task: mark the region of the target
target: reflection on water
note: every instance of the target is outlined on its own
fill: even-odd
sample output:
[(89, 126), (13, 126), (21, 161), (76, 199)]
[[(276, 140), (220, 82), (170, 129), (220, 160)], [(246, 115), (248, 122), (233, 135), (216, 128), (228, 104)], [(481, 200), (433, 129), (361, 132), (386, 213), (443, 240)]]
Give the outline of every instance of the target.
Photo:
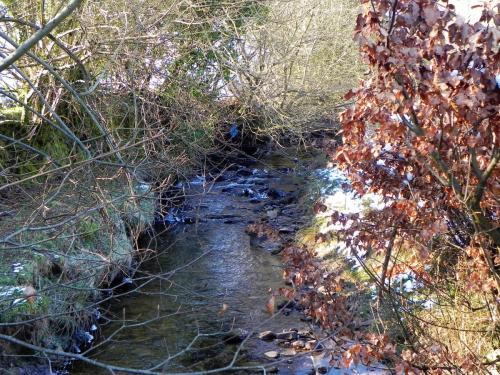
[[(142, 288), (140, 293), (124, 298), (115, 314), (117, 319), (124, 318), (131, 324), (171, 314), (150, 324), (127, 330), (106, 347), (98, 359), (132, 367), (149, 367), (185, 348), (198, 333), (213, 333), (230, 330), (232, 326), (251, 330), (269, 318), (264, 308), (268, 296), (267, 288), (282, 286), (278, 259), (250, 247), (248, 237), (244, 232), (244, 225), (230, 225), (214, 222), (175, 228), (175, 232), (157, 238), (156, 247), (164, 250), (158, 258), (148, 264), (145, 272), (152, 274), (166, 274), (166, 279), (153, 282)], [(275, 319), (264, 324), (267, 329), (280, 328), (280, 322)], [(230, 348), (223, 346), (211, 348), (212, 355), (221, 350), (226, 355)], [(215, 340), (202, 339), (200, 346), (213, 345)], [(188, 354), (175, 359), (184, 359), (189, 363), (194, 359)], [(177, 271), (173, 276), (168, 275), (171, 271), (184, 266), (188, 263), (192, 264)], [(105, 329), (110, 332), (122, 323), (118, 322)], [(224, 303), (229, 307), (221, 317)], [(136, 275), (142, 277), (144, 273)]]

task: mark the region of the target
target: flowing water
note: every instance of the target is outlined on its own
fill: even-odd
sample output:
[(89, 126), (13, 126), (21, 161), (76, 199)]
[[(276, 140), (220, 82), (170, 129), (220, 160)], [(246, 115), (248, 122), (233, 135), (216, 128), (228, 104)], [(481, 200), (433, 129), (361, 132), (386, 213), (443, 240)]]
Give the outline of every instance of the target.
[[(142, 266), (132, 282), (139, 290), (118, 299), (104, 316), (110, 320), (101, 325), (101, 344), (95, 345), (90, 358), (118, 366), (169, 372), (205, 371), (225, 367), (236, 357), (236, 366), (254, 366), (271, 363), (262, 353), (271, 350), (278, 350), (276, 344), (257, 339), (253, 334), (268, 330), (280, 332), (287, 328), (310, 329), (299, 311), (288, 311), (288, 315), (278, 313), (273, 316), (265, 309), (270, 296), (269, 291), (283, 287), (281, 258), (254, 243), (245, 231), (247, 226), (264, 218), (285, 231), (295, 231), (304, 225), (313, 215), (308, 209), (319, 194), (325, 194), (325, 184), (335, 187), (345, 181), (342, 177), (325, 179), (311, 172), (323, 165), (324, 158), (306, 160), (309, 170), (288, 159), (274, 155), (249, 169), (224, 173), (219, 181), (207, 184), (205, 177), (196, 179), (188, 186), (184, 186), (186, 197), (182, 213), (191, 224), (180, 223), (150, 238), (144, 246), (155, 251), (155, 257)], [(277, 365), (280, 374), (314, 374), (312, 360), (309, 354), (291, 359), (281, 356)], [(82, 375), (96, 375), (106, 371), (78, 363), (70, 373)], [(170, 221), (179, 220), (172, 211), (168, 216)], [(243, 343), (238, 342), (249, 333), (251, 337)], [(232, 373), (247, 373), (242, 368)], [(330, 374), (344, 373), (331, 370)]]
[[(102, 325), (101, 340), (109, 340), (94, 349), (92, 358), (118, 366), (137, 368), (152, 368), (179, 371), (205, 370), (227, 366), (241, 345), (224, 342), (230, 335), (244, 330), (250, 333), (270, 330), (279, 332), (288, 327), (307, 327), (296, 311), (289, 315), (277, 314), (272, 317), (266, 309), (270, 289), (274, 291), (283, 286), (281, 258), (253, 244), (245, 230), (248, 224), (267, 216), (271, 217), (277, 208), (281, 215), (286, 215), (310, 198), (303, 195), (309, 178), (290, 160), (275, 156), (252, 168), (252, 174), (241, 176), (237, 172), (225, 174), (224, 181), (209, 183), (200, 178), (185, 188), (186, 198), (183, 215), (193, 219), (194, 223), (176, 225), (146, 242), (147, 247), (157, 251), (157, 255), (143, 266), (133, 279), (134, 286), (140, 286), (139, 290), (121, 298), (113, 304), (110, 313), (103, 314), (113, 319)], [(263, 362), (262, 353), (273, 348), (271, 344), (252, 338), (243, 344), (237, 363), (244, 366)], [(287, 196), (298, 197), (288, 204), (281, 205), (267, 195), (269, 188)], [(78, 364), (71, 373), (94, 375), (102, 370)], [(299, 373), (303, 371), (284, 362), (280, 365), (281, 373)], [(299, 226), (298, 221), (307, 219), (290, 217), (285, 220), (286, 226), (296, 230)]]

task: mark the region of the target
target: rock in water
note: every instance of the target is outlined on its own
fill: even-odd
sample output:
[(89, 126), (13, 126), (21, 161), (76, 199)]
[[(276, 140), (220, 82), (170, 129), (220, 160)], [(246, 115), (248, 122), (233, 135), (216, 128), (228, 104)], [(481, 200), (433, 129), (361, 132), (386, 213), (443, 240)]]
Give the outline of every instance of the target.
[(278, 310), (279, 309), (285, 308), (294, 308), (296, 304), (297, 303), (293, 300), (286, 300), (281, 302), (277, 305)]
[(259, 339), (266, 341), (270, 341), (276, 338), (276, 334), (271, 331), (266, 331), (259, 333), (259, 336), (258, 334)]
[(264, 356), (269, 359), (275, 359), (279, 357), (279, 353), (276, 351), (269, 351), (264, 353)]
[(277, 333), (276, 336), (277, 339), (290, 340), (294, 340), (298, 338), (297, 332), (291, 331), (292, 332), (287, 332)]
[(275, 249), (271, 250), (271, 254), (273, 255), (277, 255), (281, 253), (283, 249), (282, 247), (277, 247), (279, 248), (273, 248)]
[(246, 331), (238, 328), (231, 331), (227, 332), (223, 335), (223, 339), (225, 343), (232, 344), (238, 344), (245, 340), (248, 336), (250, 334)]
[(294, 350), (296, 349), (290, 348), (292, 349), (287, 349), (281, 352), (282, 355), (285, 356), (291, 357), (296, 355), (298, 353)]
[(270, 188), (267, 193), (269, 197), (273, 199), (277, 199), (285, 197), (286, 193), (280, 190), (272, 188)]
[(266, 216), (267, 214), (268, 218), (272, 220), (277, 218), (279, 211), (278, 209), (274, 209), (266, 211)]
[(301, 340), (297, 340), (297, 341), (292, 342), (292, 347), (295, 349), (302, 349), (304, 348), (306, 344), (305, 342)]

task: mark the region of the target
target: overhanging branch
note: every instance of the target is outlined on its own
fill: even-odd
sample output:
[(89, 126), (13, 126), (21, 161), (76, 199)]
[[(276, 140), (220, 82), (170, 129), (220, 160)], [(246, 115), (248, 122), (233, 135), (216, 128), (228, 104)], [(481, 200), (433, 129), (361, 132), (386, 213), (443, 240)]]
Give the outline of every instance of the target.
[(71, 0), (69, 4), (59, 13), (42, 28), (36, 32), (29, 38), (23, 43), (17, 47), (15, 51), (4, 59), (0, 64), (0, 73), (14, 63), (24, 55), (31, 47), (37, 43), (46, 36), (66, 18), (79, 6), (82, 0)]

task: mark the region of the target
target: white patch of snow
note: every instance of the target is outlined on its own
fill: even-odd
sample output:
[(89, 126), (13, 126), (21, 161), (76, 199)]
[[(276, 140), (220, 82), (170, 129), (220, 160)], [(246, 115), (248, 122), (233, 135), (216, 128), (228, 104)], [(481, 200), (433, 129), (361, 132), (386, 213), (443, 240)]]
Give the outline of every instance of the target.
[(85, 337), (88, 344), (89, 344), (94, 340), (94, 336), (89, 333), (90, 332), (85, 332)]
[(431, 300), (433, 299), (429, 299), (425, 301), (422, 305), (425, 309), (430, 309), (435, 305), (435, 301)]
[(137, 190), (142, 193), (144, 193), (150, 190), (151, 186), (148, 184), (146, 183), (142, 183), (137, 185)]
[(411, 292), (415, 290), (415, 284), (413, 280), (410, 279), (403, 283), (403, 288), (405, 292)]
[(19, 273), (24, 270), (24, 266), (20, 263), (16, 263), (12, 264), (12, 272), (15, 273)]
[(197, 175), (191, 182), (192, 185), (204, 185), (206, 181), (205, 176), (199, 176)]
[(23, 293), (24, 289), (23, 287), (0, 287), (0, 297), (8, 297), (12, 296), (17, 293)]

